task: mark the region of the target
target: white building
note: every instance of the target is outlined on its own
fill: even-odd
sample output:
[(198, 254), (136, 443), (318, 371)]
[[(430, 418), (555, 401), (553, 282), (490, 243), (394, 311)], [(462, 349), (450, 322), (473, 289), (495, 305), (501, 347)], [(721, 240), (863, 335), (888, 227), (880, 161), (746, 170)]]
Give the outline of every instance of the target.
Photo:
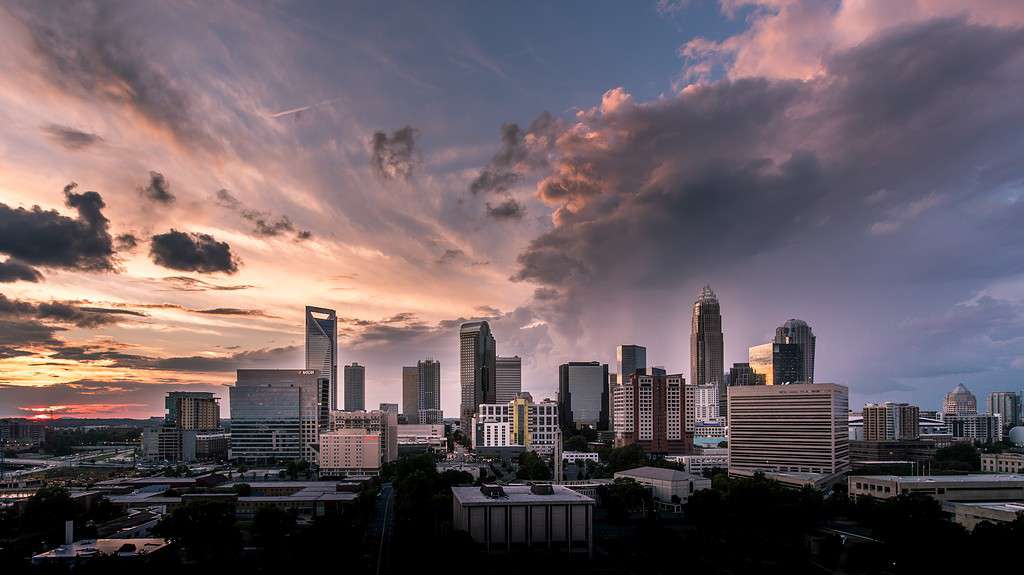
[(714, 418), (706, 421), (699, 421), (695, 424), (694, 431), (694, 437), (699, 438), (711, 438), (725, 440), (728, 435), (727, 427), (725, 418)]
[(320, 475), (325, 476), (350, 475), (378, 475), (381, 463), (381, 438), (379, 433), (374, 433), (361, 429), (341, 429), (321, 433), (319, 439), (319, 459)]
[(667, 456), (665, 460), (683, 465), (688, 473), (695, 475), (702, 475), (706, 471), (717, 468), (723, 470), (728, 468), (728, 454), (700, 454), (698, 455), (689, 455)]
[(329, 430), (352, 429), (359, 429), (378, 434), (380, 439), (382, 462), (389, 462), (397, 460), (398, 454), (397, 430), (398, 426), (396, 413), (380, 411), (379, 410), (367, 411), (357, 410), (359, 411), (331, 411)]
[(564, 451), (562, 454), (562, 460), (571, 463), (577, 463), (581, 461), (592, 461), (596, 464), (599, 460), (599, 457), (597, 453), (572, 451)]
[(962, 415), (948, 415), (944, 415), (944, 421), (948, 425), (954, 439), (986, 444), (997, 443), (1003, 439), (1003, 427), (999, 416), (984, 414)]
[(998, 453), (994, 454), (981, 454), (981, 471), (991, 473), (1010, 473), (1017, 474), (1024, 473), (1024, 454), (1018, 453)]
[(480, 404), (472, 420), (471, 440), (474, 447), (522, 447), (541, 454), (550, 454), (554, 452), (556, 438), (560, 435), (558, 403), (547, 399), (539, 403), (534, 403), (529, 393), (520, 393), (516, 399), (505, 404)]
[[(711, 480), (693, 474), (670, 469), (645, 466), (615, 473), (613, 477), (616, 479), (623, 478), (631, 479), (651, 489), (653, 497), (659, 502), (685, 504), (693, 493), (700, 490), (711, 488)], [(679, 498), (677, 503), (672, 501), (673, 495)]]
[(693, 385), (694, 401), (694, 412), (695, 422), (698, 423), (715, 420), (719, 420), (719, 387), (717, 384)]
[(407, 446), (425, 447), (431, 450), (439, 452), (443, 452), (447, 451), (447, 439), (445, 435), (443, 424), (399, 424), (396, 429), (397, 443), (398, 447)]

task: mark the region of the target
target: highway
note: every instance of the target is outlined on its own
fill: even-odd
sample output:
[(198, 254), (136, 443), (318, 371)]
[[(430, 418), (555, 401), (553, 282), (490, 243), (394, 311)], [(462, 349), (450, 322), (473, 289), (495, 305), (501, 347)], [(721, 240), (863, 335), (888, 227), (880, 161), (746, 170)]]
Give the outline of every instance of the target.
[(3, 477), (8, 478), (30, 475), (48, 469), (64, 467), (91, 467), (98, 466), (107, 467), (114, 466), (118, 467), (122, 466), (131, 467), (132, 463), (115, 463), (96, 460), (107, 460), (119, 457), (130, 457), (135, 449), (122, 449), (99, 452), (86, 452), (72, 455), (50, 458), (5, 458), (5, 463), (10, 465), (25, 466), (30, 466), (24, 469), (4, 470)]
[(377, 543), (376, 547), (375, 568), (373, 572), (379, 575), (390, 573), (390, 541), (394, 526), (394, 491), (391, 483), (383, 483), (377, 498), (373, 522), (370, 527), (368, 541)]

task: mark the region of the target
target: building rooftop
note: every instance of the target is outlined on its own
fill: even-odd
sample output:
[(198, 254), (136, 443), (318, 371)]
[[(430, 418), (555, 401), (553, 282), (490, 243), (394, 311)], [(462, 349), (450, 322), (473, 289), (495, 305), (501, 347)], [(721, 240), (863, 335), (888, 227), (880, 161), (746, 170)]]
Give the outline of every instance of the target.
[(1011, 502), (957, 502), (953, 504), (958, 507), (960, 506), (986, 509), (996, 511), (1000, 511), (1009, 513), (1024, 514), (1024, 501), (1013, 501)]
[(138, 539), (91, 539), (81, 540), (68, 545), (63, 545), (55, 549), (33, 556), (33, 562), (51, 560), (83, 558), (99, 555), (115, 555), (119, 557), (132, 557), (144, 555), (165, 548), (170, 544), (167, 540), (159, 538), (140, 538)]
[(965, 475), (935, 476), (910, 476), (888, 475), (863, 475), (849, 476), (852, 478), (885, 481), (893, 481), (901, 483), (914, 484), (955, 483), (994, 483), (1017, 482), (1024, 483), (1024, 474), (969, 474)]
[(688, 481), (698, 477), (688, 473), (673, 469), (646, 466), (617, 472), (613, 475), (617, 478), (622, 477), (639, 478), (663, 481)]
[(485, 494), (480, 487), (467, 486), (463, 487), (452, 487), (453, 496), (463, 505), (508, 504), (563, 504), (570, 503), (595, 504), (594, 499), (560, 485), (551, 485), (551, 494), (537, 494), (531, 486), (506, 485), (508, 486), (484, 486), (490, 488), (499, 488), (503, 495), (491, 497)]

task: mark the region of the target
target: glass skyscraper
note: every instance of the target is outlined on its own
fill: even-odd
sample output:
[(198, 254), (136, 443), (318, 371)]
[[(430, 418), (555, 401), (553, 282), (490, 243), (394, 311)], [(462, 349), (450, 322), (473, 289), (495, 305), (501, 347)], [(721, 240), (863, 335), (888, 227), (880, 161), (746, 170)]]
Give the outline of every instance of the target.
[(329, 408), (333, 410), (338, 408), (337, 377), (337, 322), (335, 310), (310, 306), (305, 306), (305, 357), (307, 370), (316, 370), (329, 381)]
[(460, 421), (464, 433), (469, 433), (473, 416), (479, 404), (496, 402), (496, 382), (495, 378), (496, 356), (496, 343), (487, 321), (463, 323), (460, 329), (460, 380), (461, 390)]
[(559, 378), (558, 399), (561, 424), (564, 430), (586, 426), (596, 430), (604, 430), (608, 428), (609, 393), (608, 386), (608, 365), (595, 361), (589, 362), (570, 362), (559, 366)]
[[(724, 346), (720, 305), (716, 295), (709, 286), (705, 286), (693, 306), (690, 342), (691, 385), (718, 385), (720, 398), (726, 396), (724, 376)], [(725, 417), (724, 402), (720, 406), (720, 415)]]
[(365, 367), (355, 362), (344, 367), (344, 409), (347, 411), (365, 410)]
[(260, 464), (303, 459), (311, 464), (315, 464), (320, 427), (327, 424), (328, 379), (320, 377), (316, 370), (239, 369), (235, 385), (229, 388), (231, 424), (231, 460)]
[(520, 356), (514, 356), (510, 357), (496, 357), (496, 403), (507, 403), (513, 401), (522, 390), (522, 362)]
[(794, 344), (800, 346), (801, 362), (802, 383), (814, 384), (815, 337), (810, 327), (804, 320), (790, 319), (776, 329), (775, 344)]

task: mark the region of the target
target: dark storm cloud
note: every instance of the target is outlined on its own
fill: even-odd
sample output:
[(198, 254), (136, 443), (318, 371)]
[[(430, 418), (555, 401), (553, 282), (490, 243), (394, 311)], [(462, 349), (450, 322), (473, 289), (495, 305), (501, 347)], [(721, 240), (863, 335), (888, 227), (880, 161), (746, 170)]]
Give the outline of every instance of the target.
[(64, 91), (86, 99), (101, 98), (124, 106), (185, 143), (210, 149), (218, 149), (218, 144), (195, 115), (189, 98), (178, 82), (156, 64), (156, 60), (144, 41), (144, 37), (122, 27), (120, 18), (114, 12), (121, 8), (102, 3), (49, 4), (45, 3), (30, 3), (12, 11), (26, 26), (43, 65), (42, 71), (50, 82)]
[(8, 260), (0, 263), (0, 283), (10, 283), (18, 281), (37, 282), (42, 281), (43, 277), (42, 274), (30, 266), (16, 260), (8, 258)]
[[(548, 302), (585, 313), (601, 295), (628, 285), (671, 286), (697, 280), (725, 267), (784, 250), (790, 262), (813, 260), (842, 270), (864, 264), (880, 275), (871, 281), (913, 281), (924, 265), (941, 272), (943, 280), (961, 276), (984, 261), (1000, 260), (999, 273), (1007, 276), (1024, 271), (1024, 228), (1003, 224), (1024, 215), (1024, 208), (993, 193), (1024, 178), (1024, 163), (1018, 156), (1024, 142), (1024, 113), (1017, 96), (1024, 91), (1024, 30), (971, 25), (960, 20), (941, 20), (896, 30), (829, 58), (821, 76), (805, 81), (752, 78), (694, 86), (673, 97), (637, 105), (617, 92), (605, 96), (612, 105), (579, 113), (577, 123), (559, 133), (547, 164), (539, 164), (537, 196), (555, 209), (555, 228), (533, 240), (520, 255), (514, 279), (539, 283)], [(515, 161), (516, 146), (506, 146), (504, 155)], [(628, 275), (619, 264), (629, 261)]]
[(67, 150), (76, 151), (82, 150), (94, 145), (102, 142), (103, 138), (95, 134), (83, 131), (70, 127), (58, 124), (50, 123), (39, 128), (49, 137)]
[(504, 192), (521, 180), (525, 172), (546, 165), (547, 155), (554, 144), (554, 138), (560, 128), (560, 123), (550, 114), (546, 112), (531, 122), (530, 126), (524, 131), (515, 123), (504, 124), (501, 128), (501, 148), (470, 184), (469, 189), (474, 194), (492, 192)]
[(151, 241), (150, 254), (154, 263), (168, 268), (203, 273), (223, 272), (230, 274), (238, 271), (238, 260), (232, 253), (228, 243), (218, 241), (208, 234), (179, 232), (173, 229), (168, 232), (152, 236)]
[(167, 205), (175, 202), (176, 198), (170, 190), (170, 185), (166, 178), (161, 173), (154, 171), (150, 171), (150, 177), (149, 182), (146, 186), (138, 188), (140, 195), (147, 199), (157, 203)]
[(525, 209), (523, 205), (511, 197), (504, 201), (493, 206), (488, 202), (486, 206), (487, 215), (493, 218), (501, 220), (516, 220), (521, 219), (525, 213)]
[(4, 294), (0, 294), (0, 317), (11, 319), (33, 318), (74, 325), (78, 327), (89, 328), (116, 323), (122, 320), (124, 315), (140, 317), (145, 317), (144, 313), (122, 309), (115, 309), (82, 305), (77, 302), (68, 302), (54, 301), (37, 303), (7, 298)]
[[(278, 317), (261, 310), (237, 308), (224, 307), (204, 309), (195, 309), (176, 304), (166, 303), (158, 304), (118, 304), (127, 307), (131, 307), (145, 309), (173, 309), (195, 314), (206, 315), (235, 316), (261, 317), (279, 319)], [(139, 313), (137, 312), (125, 311), (125, 313)]]
[(36, 266), (94, 271), (110, 271), (114, 269), (112, 240), (108, 230), (109, 222), (101, 213), (105, 205), (99, 193), (92, 191), (81, 193), (74, 192), (78, 184), (71, 183), (64, 188), (65, 205), (76, 210), (79, 215), (74, 219), (67, 217), (54, 210), (44, 210), (36, 205), (30, 210), (0, 204), (0, 251), (27, 264)]
[(389, 136), (383, 131), (374, 132), (371, 142), (371, 164), (376, 174), (383, 179), (388, 180), (399, 178), (407, 181), (412, 175), (417, 162), (416, 151), (416, 138), (419, 132), (409, 125), (393, 132)]
[(309, 239), (313, 236), (310, 230), (298, 230), (287, 215), (275, 216), (269, 213), (246, 208), (243, 203), (226, 189), (221, 189), (216, 194), (215, 200), (218, 206), (237, 212), (244, 219), (254, 224), (254, 234), (265, 237), (274, 237), (286, 233), (294, 234), (296, 240), (300, 241)]
[(162, 281), (170, 285), (172, 289), (179, 291), (191, 292), (208, 291), (232, 291), (248, 289), (255, 286), (246, 284), (230, 285), (217, 284), (200, 279), (183, 276), (170, 276), (162, 279)]
[(138, 246), (139, 240), (133, 233), (123, 233), (115, 237), (114, 242), (117, 251), (132, 251)]

